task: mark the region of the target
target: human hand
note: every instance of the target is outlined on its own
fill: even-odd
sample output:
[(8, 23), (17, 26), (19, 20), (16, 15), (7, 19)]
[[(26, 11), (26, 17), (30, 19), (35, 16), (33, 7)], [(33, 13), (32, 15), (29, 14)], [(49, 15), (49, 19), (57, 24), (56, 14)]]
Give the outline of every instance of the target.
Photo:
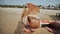
[(28, 33), (32, 33), (38, 30), (39, 29), (35, 29), (28, 27), (30, 26), (25, 26), (24, 29), (24, 31)]
[(60, 21), (49, 21), (50, 25), (49, 23), (49, 26), (45, 27), (48, 31), (56, 34), (60, 34)]

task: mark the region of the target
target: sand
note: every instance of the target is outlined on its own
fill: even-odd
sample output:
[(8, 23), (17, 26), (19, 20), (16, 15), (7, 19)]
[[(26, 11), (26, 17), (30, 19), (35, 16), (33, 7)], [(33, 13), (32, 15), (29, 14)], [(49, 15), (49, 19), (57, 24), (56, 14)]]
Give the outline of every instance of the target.
[[(0, 8), (0, 34), (21, 34), (22, 32), (21, 33), (22, 29), (22, 25), (20, 21), (22, 12), (23, 12), (22, 9), (24, 8)], [(40, 11), (41, 15), (41, 19), (54, 20), (60, 20), (54, 17), (53, 19), (53, 16), (50, 15), (55, 15), (56, 13), (60, 11), (60, 10), (49, 10), (41, 9), (41, 13)], [(40, 29), (34, 32), (33, 34), (53, 34), (49, 32), (44, 28), (40, 28)]]

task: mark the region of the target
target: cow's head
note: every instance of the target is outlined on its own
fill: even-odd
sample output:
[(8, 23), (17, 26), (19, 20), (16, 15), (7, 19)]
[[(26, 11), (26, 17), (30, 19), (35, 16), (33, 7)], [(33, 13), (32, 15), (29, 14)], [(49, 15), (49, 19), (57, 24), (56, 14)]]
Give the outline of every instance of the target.
[(33, 28), (37, 28), (40, 27), (40, 19), (38, 17), (34, 16), (29, 16), (27, 17), (29, 26)]

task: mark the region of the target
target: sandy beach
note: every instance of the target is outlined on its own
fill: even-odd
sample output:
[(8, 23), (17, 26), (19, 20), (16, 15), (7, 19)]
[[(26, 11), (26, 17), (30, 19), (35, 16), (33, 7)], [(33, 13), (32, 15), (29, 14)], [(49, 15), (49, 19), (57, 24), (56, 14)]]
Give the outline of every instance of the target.
[[(20, 21), (21, 20), (21, 16), (23, 11), (23, 8), (0, 8), (0, 34), (21, 34), (22, 32), (22, 25)], [(40, 9), (40, 15), (41, 19), (52, 20), (60, 20), (60, 19), (55, 17), (56, 13), (59, 12), (60, 12), (60, 10), (50, 10), (44, 9)], [(40, 28), (39, 30), (33, 33), (34, 34), (53, 34), (49, 32), (44, 28)]]

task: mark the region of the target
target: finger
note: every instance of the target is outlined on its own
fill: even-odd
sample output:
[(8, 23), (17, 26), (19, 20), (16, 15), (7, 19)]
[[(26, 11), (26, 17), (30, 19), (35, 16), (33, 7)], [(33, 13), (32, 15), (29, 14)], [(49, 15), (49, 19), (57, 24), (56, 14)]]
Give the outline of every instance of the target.
[(30, 29), (34, 31), (39, 30), (37, 29)]
[(57, 21), (55, 20), (49, 20), (48, 23), (53, 24)]
[(49, 32), (53, 32), (53, 30), (48, 27), (45, 27), (45, 30), (46, 28)]
[(26, 28), (24, 28), (25, 33), (26, 32), (30, 32), (30, 30)]
[(36, 31), (36, 29), (31, 29), (32, 32)]
[(40, 29), (31, 29), (31, 31), (35, 32), (36, 31)]
[(48, 22), (49, 23), (52, 25), (54, 25), (59, 27), (60, 25), (60, 21), (53, 20)]

